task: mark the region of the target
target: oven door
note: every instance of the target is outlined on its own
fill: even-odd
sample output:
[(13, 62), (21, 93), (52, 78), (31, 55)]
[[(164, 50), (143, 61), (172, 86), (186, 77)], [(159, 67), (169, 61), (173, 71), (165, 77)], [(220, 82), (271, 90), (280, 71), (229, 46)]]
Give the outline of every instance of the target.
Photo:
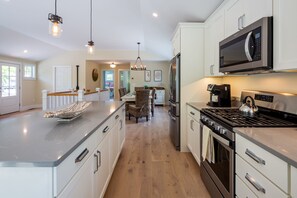
[[(234, 148), (233, 150), (232, 145), (233, 144), (231, 141), (224, 138), (212, 131), (211, 131), (209, 135), (213, 140), (213, 151), (214, 156), (210, 162), (206, 158), (203, 162), (202, 160), (202, 164), (220, 192), (225, 198), (230, 197), (234, 198)], [(203, 123), (201, 126), (202, 136), (203, 136)], [(202, 137), (202, 142), (204, 138)]]

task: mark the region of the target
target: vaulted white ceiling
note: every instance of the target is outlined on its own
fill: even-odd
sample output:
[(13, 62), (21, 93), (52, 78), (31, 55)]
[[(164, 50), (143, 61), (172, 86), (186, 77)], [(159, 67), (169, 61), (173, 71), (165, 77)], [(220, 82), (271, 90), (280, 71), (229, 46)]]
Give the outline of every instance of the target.
[[(97, 49), (104, 50), (137, 50), (137, 42), (141, 41), (141, 49), (153, 53), (155, 53), (166, 59), (170, 59), (172, 54), (170, 40), (174, 30), (178, 22), (199, 22), (204, 21), (224, 0), (128, 0), (93, 0), (93, 40)], [(55, 55), (64, 51), (75, 50), (85, 50), (85, 45), (89, 39), (90, 13), (90, 0), (58, 0), (58, 15), (63, 17), (64, 22), (62, 35), (59, 39), (51, 37), (48, 33), (48, 22), (47, 17), (48, 13), (54, 13), (54, 0), (0, 0), (0, 55), (5, 55), (30, 59), (38, 61)], [(159, 17), (155, 19), (152, 15), (153, 12), (157, 12)], [(26, 48), (29, 53), (22, 53)]]

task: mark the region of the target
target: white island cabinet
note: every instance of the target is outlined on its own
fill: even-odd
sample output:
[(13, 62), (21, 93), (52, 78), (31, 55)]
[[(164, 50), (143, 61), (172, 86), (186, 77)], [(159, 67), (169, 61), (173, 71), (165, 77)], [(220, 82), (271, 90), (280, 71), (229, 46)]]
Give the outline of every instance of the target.
[[(43, 132), (35, 131), (43, 134), (39, 135), (45, 138), (35, 141), (36, 146), (41, 145), (44, 147), (50, 146), (55, 140), (63, 145), (59, 148), (58, 144), (53, 145), (52, 150), (47, 150), (47, 152), (38, 152), (44, 148), (38, 148), (34, 151), (34, 145), (27, 149), (36, 154), (36, 156), (27, 156), (22, 154), (29, 152), (17, 151), (15, 147), (5, 152), (13, 153), (23, 159), (19, 161), (12, 161), (9, 155), (5, 156), (2, 152), (0, 156), (0, 197), (21, 198), (43, 197), (44, 198), (80, 198), (84, 197), (91, 198), (96, 198), (103, 197), (120, 153), (125, 139), (125, 107), (123, 102), (118, 102), (114, 101), (109, 103), (96, 103), (90, 108), (78, 119), (69, 123), (57, 124), (57, 121), (42, 119), (42, 113), (29, 116), (31, 124), (24, 118), (18, 118), (17, 121), (23, 124), (27, 122), (28, 131), (34, 133), (34, 125), (44, 125)], [(6, 122), (0, 121), (1, 130), (6, 128)], [(52, 161), (47, 158), (52, 155), (56, 157)], [(60, 156), (56, 155), (63, 151), (63, 147), (67, 149)], [(30, 134), (26, 134), (28, 139), (26, 141), (30, 142)], [(5, 141), (0, 141), (0, 145), (5, 145)], [(77, 144), (67, 147), (69, 143), (73, 143)], [(18, 131), (9, 131), (15, 135)], [(35, 133), (35, 138), (39, 134)], [(16, 142), (19, 140), (14, 137)]]
[(297, 198), (297, 168), (293, 166), (291, 166), (291, 192), (292, 198)]

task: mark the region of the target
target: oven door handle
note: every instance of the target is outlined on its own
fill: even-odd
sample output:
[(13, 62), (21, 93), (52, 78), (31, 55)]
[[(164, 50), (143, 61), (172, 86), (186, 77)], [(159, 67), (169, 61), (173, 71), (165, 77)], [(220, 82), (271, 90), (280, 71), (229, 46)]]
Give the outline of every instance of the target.
[(229, 143), (231, 142), (227, 140), (218, 135), (212, 131), (211, 132), (210, 134), (216, 139), (220, 142), (229, 147), (231, 145)]

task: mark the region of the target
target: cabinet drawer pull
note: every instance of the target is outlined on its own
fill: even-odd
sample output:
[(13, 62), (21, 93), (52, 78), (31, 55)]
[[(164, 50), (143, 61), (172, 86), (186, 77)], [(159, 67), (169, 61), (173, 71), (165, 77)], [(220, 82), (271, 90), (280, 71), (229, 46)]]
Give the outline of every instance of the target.
[(193, 126), (194, 121), (192, 120), (191, 119), (190, 126), (191, 130), (194, 131)]
[(191, 110), (190, 114), (194, 116), (195, 114), (195, 112), (194, 114)]
[(89, 151), (86, 147), (83, 152), (75, 159), (75, 163), (81, 162), (84, 158), (89, 152)]
[(105, 133), (110, 129), (108, 128), (110, 127), (106, 126), (103, 131), (103, 133)]
[(257, 156), (251, 151), (248, 149), (246, 149), (245, 154), (247, 155), (255, 161), (260, 164), (266, 165), (265, 164), (265, 160), (264, 160)]
[(118, 115), (114, 118), (117, 119), (119, 118), (119, 115)]
[(99, 163), (98, 167), (101, 167), (101, 152), (97, 150), (97, 154), (99, 155)]
[(94, 170), (94, 174), (97, 172), (99, 167), (98, 162), (98, 155), (94, 154), (94, 156), (96, 159), (96, 169)]
[(247, 172), (245, 177), (246, 179), (246, 180), (252, 184), (258, 191), (264, 193), (265, 195), (266, 191), (260, 184), (256, 182), (254, 178), (252, 178)]

